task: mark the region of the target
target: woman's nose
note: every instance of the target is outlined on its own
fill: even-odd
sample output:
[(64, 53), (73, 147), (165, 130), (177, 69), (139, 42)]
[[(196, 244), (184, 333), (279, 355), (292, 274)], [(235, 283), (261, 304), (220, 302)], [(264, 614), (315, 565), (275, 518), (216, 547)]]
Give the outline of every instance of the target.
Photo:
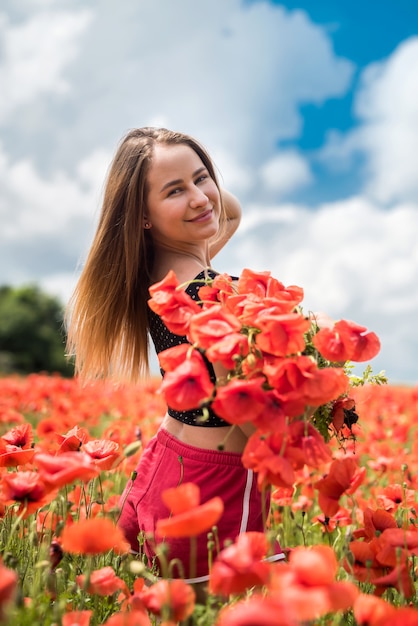
[(207, 196), (199, 187), (195, 186), (194, 186), (191, 193), (190, 201), (189, 203), (192, 208), (197, 208), (206, 205), (208, 201), (208, 197)]

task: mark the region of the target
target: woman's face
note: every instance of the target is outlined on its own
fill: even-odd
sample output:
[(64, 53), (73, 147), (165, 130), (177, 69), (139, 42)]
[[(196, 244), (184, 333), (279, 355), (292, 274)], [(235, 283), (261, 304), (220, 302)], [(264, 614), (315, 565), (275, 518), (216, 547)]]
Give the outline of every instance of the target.
[(153, 157), (148, 174), (148, 191), (146, 220), (151, 224), (151, 232), (154, 242), (176, 247), (182, 247), (201, 242), (205, 242), (216, 234), (219, 227), (220, 205), (220, 192), (197, 153), (187, 145), (165, 145), (157, 144), (154, 149)]

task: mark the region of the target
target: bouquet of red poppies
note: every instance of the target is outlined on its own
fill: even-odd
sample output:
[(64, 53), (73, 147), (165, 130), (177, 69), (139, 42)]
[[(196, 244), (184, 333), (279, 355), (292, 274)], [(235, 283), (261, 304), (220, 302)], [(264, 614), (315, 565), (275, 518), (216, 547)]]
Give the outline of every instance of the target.
[[(171, 332), (187, 337), (189, 341), (159, 353), (160, 366), (166, 372), (160, 389), (168, 405), (177, 410), (203, 409), (203, 417), (208, 407), (231, 425), (251, 422), (257, 431), (249, 440), (243, 455), (243, 464), (258, 471), (260, 484), (291, 485), (293, 478), (293, 470), (305, 463), (316, 466), (331, 456), (326, 442), (332, 433), (337, 434), (355, 418), (354, 401), (350, 398), (351, 378), (349, 374), (352, 363), (371, 360), (379, 351), (380, 343), (376, 334), (351, 321), (324, 322), (314, 315), (306, 315), (302, 310), (303, 288), (296, 286), (285, 286), (268, 272), (256, 272), (245, 268), (237, 281), (224, 273), (208, 279), (199, 290), (199, 304), (188, 295), (172, 271), (160, 282), (151, 287), (149, 305), (161, 318)], [(212, 381), (205, 360), (223, 366), (224, 375)], [(258, 461), (264, 459), (262, 469)]]

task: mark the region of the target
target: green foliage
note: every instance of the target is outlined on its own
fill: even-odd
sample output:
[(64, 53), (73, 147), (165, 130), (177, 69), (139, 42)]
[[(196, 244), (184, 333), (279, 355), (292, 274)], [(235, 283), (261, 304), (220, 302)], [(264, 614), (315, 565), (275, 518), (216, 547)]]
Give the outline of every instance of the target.
[(355, 364), (351, 364), (346, 366), (347, 369), (350, 374), (350, 378), (351, 386), (354, 387), (364, 386), (366, 384), (384, 385), (388, 384), (388, 380), (384, 370), (376, 374), (374, 374), (370, 365), (367, 366), (363, 373), (361, 377), (352, 374), (351, 372)]
[(59, 373), (66, 376), (71, 376), (73, 369), (65, 357), (65, 336), (63, 328), (63, 308), (59, 300), (43, 292), (36, 286), (28, 286), (16, 288), (5, 286), (0, 287), (0, 373), (13, 373), (25, 374), (35, 372)]

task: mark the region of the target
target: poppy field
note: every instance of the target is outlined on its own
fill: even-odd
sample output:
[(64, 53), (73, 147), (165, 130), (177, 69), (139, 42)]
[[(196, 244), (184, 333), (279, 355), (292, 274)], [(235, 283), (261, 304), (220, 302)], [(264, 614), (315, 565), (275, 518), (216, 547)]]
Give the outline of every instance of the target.
[[(272, 487), (272, 508), (265, 535), (248, 533), (219, 552), (215, 545), (212, 549), (210, 595), (199, 605), (192, 588), (181, 579), (155, 578), (151, 567), (131, 555), (123, 535), (117, 527), (119, 496), (134, 471), (143, 447), (157, 430), (166, 404), (158, 389), (160, 381), (120, 386), (103, 383), (81, 385), (77, 380), (36, 374), (24, 378), (12, 377), (0, 378), (0, 517), (0, 618), (5, 625), (138, 625), (186, 623), (223, 626), (326, 624), (354, 624), (373, 626), (418, 624), (416, 555), (418, 551), (417, 510), (418, 468), (418, 388), (364, 384), (353, 389), (350, 395), (355, 404), (357, 418), (342, 427), (346, 437), (329, 439), (329, 458), (312, 435), (303, 442), (305, 456), (316, 459), (308, 465), (299, 461), (295, 444), (292, 483)], [(286, 564), (263, 561), (270, 536), (278, 537), (288, 556)], [(181, 495), (189, 509), (196, 494), (186, 484)], [(271, 464), (264, 467), (258, 450), (260, 471), (271, 471)], [(216, 528), (208, 528), (209, 538), (216, 534)]]
[[(361, 376), (353, 374), (354, 364), (372, 360), (381, 349), (378, 335), (350, 320), (333, 321), (325, 315), (302, 312), (303, 288), (284, 285), (268, 273), (244, 269), (237, 281), (224, 274), (204, 281), (198, 290), (199, 303), (190, 297), (172, 272), (150, 288), (149, 307), (173, 334), (172, 347), (158, 353), (164, 378), (138, 384), (86, 383), (53, 375), (0, 378), (0, 620), (11, 626), (173, 626), (177, 624), (204, 626), (294, 626), (346, 624), (350, 626), (418, 626), (417, 577), (418, 532), (417, 527), (418, 449), (416, 444), (418, 389), (388, 385), (384, 373), (374, 374), (367, 364)], [(261, 495), (270, 495), (271, 506), (264, 512), (264, 532), (243, 532), (222, 544), (218, 534), (229, 499), (222, 493), (201, 503), (199, 484), (182, 481), (159, 494), (167, 514), (137, 536), (138, 550), (134, 555), (118, 521), (129, 492), (142, 477), (135, 469), (146, 445), (158, 430), (168, 406), (177, 411), (199, 410), (198, 420), (206, 420), (212, 412), (234, 428), (249, 425), (253, 428), (240, 457), (245, 469), (254, 471)], [(183, 574), (188, 565), (170, 556), (170, 548), (179, 540), (190, 540), (190, 572), (195, 571), (197, 546), (206, 546), (209, 579), (204, 591), (187, 583)], [(272, 559), (277, 541), (286, 555), (284, 562)], [(219, 369), (212, 377), (210, 365)]]

